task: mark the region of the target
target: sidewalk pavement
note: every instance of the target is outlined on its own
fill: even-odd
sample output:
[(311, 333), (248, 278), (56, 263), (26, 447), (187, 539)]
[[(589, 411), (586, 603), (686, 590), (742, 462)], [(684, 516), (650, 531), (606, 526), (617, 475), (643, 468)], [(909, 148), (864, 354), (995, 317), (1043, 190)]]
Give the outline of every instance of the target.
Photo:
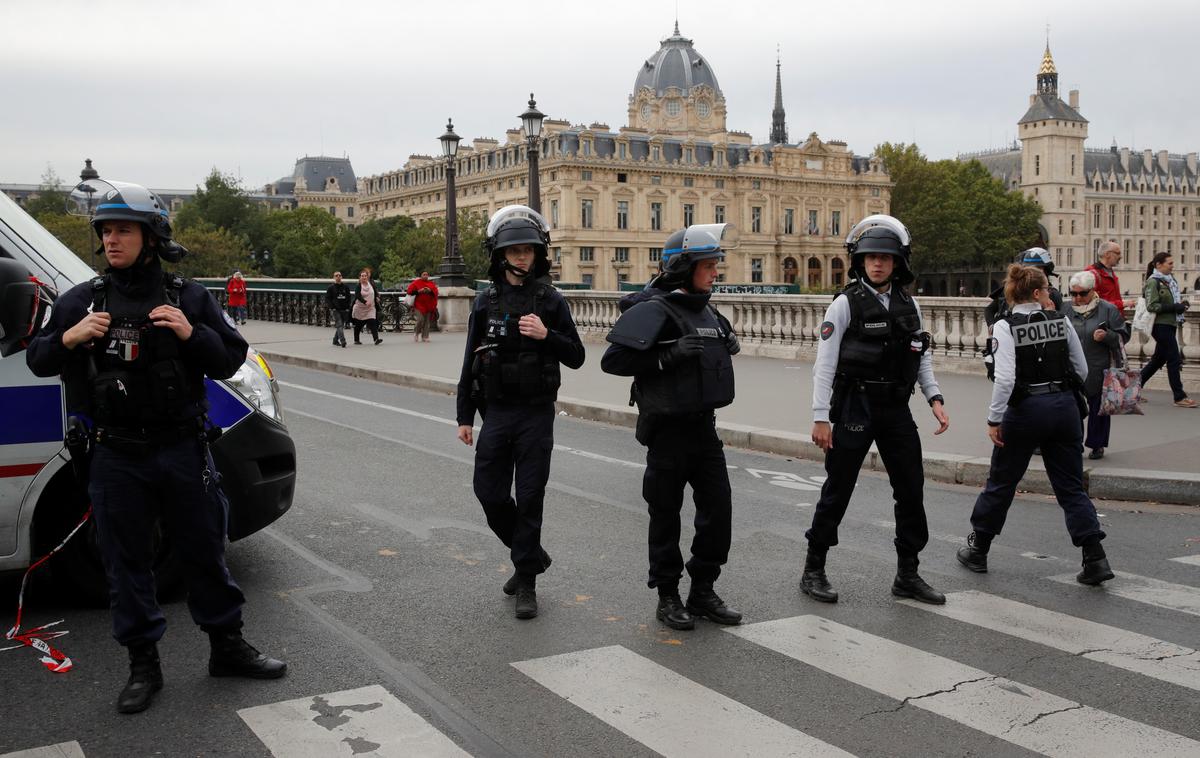
[[(1084, 460), (1085, 482), (1092, 497), (1200, 505), (1200, 409), (1183, 409), (1173, 406), (1163, 370), (1152, 379), (1143, 416), (1114, 417), (1110, 447), (1101, 461)], [(341, 347), (332, 346), (332, 329), (252, 320), (241, 329), (249, 341), (270, 361), (343, 373), (401, 385), (453, 394), (462, 367), (465, 336), (461, 333), (434, 333), (429, 343), (415, 343), (410, 333), (383, 333), (384, 344)], [(734, 446), (794, 457), (823, 461), (823, 454), (811, 441), (811, 361), (739, 356), (735, 358), (737, 398), (732, 405), (716, 412), (723, 440)], [(985, 419), (992, 384), (983, 376), (942, 373), (937, 374), (951, 420), (950, 430), (935, 437), (936, 422), (918, 391), (910, 404), (921, 433), (927, 478), (981, 487), (986, 479), (992, 445), (986, 435)], [(564, 370), (558, 406), (569, 415), (632, 427), (637, 411), (628, 405), (630, 379), (603, 374), (599, 362), (606, 343), (585, 339), (588, 357), (580, 371)], [(1052, 493), (1039, 457), (1034, 458), (1021, 490)], [(883, 468), (874, 451), (867, 463), (877, 471)], [(447, 400), (446, 416), (454, 416), (453, 400)]]

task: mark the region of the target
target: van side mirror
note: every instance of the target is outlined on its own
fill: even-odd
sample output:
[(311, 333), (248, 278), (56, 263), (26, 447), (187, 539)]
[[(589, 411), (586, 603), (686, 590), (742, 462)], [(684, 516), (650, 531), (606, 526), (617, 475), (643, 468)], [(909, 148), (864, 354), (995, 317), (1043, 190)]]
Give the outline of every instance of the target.
[(29, 272), (20, 262), (0, 257), (0, 357), (6, 357), (24, 349), (40, 327), (44, 309), (38, 290), (40, 286), (31, 280)]

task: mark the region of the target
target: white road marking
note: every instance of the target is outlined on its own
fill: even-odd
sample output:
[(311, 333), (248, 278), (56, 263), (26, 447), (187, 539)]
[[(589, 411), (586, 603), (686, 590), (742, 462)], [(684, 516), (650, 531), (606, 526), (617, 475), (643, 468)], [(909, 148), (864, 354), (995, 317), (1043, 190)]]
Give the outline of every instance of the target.
[(1053, 695), (964, 664), (818, 617), (810, 615), (729, 628), (725, 631), (889, 697), (929, 711), (1024, 748), (1049, 755), (1088, 758), (1100, 755), (1200, 756), (1200, 742)]
[(781, 723), (620, 646), (610, 646), (510, 664), (546, 688), (637, 741), (668, 758), (714, 756), (847, 756), (851, 754)]
[(1200, 690), (1200, 652), (1167, 641), (976, 591), (949, 593), (945, 606), (934, 606), (908, 600), (899, 601), (906, 605), (1005, 634), (1129, 671), (1195, 690)]
[[(1115, 572), (1116, 578), (1103, 585), (1103, 592), (1127, 599), (1179, 612), (1200, 616), (1200, 589), (1190, 586), (1171, 583), (1154, 578), (1120, 572)], [(1076, 573), (1067, 573), (1046, 578), (1057, 582), (1084, 587), (1076, 582)]]
[(292, 758), (326, 758), (330, 756), (370, 753), (375, 756), (470, 756), (452, 741), (379, 685), (286, 701), (239, 710), (238, 714), (274, 756)]
[(0, 758), (86, 758), (77, 740), (64, 743), (7, 753), (0, 756)]
[(387, 404), (348, 396), (338, 393), (319, 389), (289, 382), (279, 381), (280, 386), (333, 398), (344, 401), (381, 409), (417, 418), (457, 427), (456, 420), (410, 410)]
[(1189, 555), (1191, 556), (1186, 556), (1171, 558), (1170, 560), (1181, 563), (1200, 566), (1200, 555)]

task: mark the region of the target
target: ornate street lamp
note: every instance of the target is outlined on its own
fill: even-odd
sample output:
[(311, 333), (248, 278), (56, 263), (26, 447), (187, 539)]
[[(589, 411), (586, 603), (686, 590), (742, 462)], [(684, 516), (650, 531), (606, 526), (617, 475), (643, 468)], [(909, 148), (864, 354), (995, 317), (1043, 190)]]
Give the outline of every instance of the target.
[(528, 206), (537, 212), (541, 213), (538, 156), (539, 139), (542, 131), (542, 125), (545, 115), (537, 109), (533, 94), (531, 93), (527, 109), (520, 117), (522, 121), (522, 129), (527, 141), (527, 158), (529, 167), (528, 186)]
[(446, 161), (446, 246), (444, 256), (438, 270), (438, 278), (441, 286), (467, 286), (468, 282), (465, 275), (465, 264), (459, 252), (456, 211), (455, 162), (460, 137), (453, 131), (452, 121), (448, 120), (446, 132), (439, 138)]
[(78, 186), (79, 190), (87, 194), (89, 249), (93, 251), (99, 247), (99, 244), (95, 237), (94, 226), (90, 223), (95, 201), (93, 194), (95, 190), (92, 185), (87, 184), (88, 180), (99, 178), (99, 173), (92, 165), (92, 159), (85, 159), (85, 167), (81, 170), (80, 177), (81, 182)]

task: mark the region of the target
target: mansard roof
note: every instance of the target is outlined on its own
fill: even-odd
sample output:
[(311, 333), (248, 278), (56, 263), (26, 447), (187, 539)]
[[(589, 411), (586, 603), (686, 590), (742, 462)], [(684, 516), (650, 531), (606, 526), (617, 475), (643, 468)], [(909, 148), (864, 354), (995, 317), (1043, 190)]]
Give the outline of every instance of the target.
[(349, 159), (323, 156), (306, 156), (297, 160), (292, 175), (281, 179), (275, 183), (279, 194), (292, 194), (301, 178), (305, 179), (307, 191), (314, 192), (324, 191), (328, 178), (335, 177), (341, 193), (357, 193), (357, 181)]

